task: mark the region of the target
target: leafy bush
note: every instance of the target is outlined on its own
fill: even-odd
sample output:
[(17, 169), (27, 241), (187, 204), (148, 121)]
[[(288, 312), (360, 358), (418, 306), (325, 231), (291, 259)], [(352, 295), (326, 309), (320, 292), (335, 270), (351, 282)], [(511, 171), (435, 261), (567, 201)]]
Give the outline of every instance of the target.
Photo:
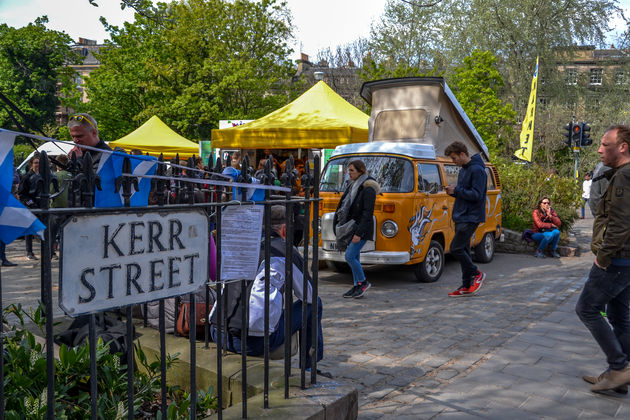
[(28, 144), (17, 144), (13, 146), (14, 162), (15, 167), (19, 166), (19, 165), (29, 154), (35, 150), (33, 147)]
[(543, 168), (537, 165), (524, 165), (506, 161), (500, 161), (496, 163), (502, 186), (502, 217), (504, 228), (521, 231), (532, 227), (532, 212), (541, 197), (546, 196), (550, 198), (552, 207), (557, 213), (562, 222), (561, 231), (566, 232), (578, 217), (576, 210), (581, 203), (581, 185), (576, 179), (547, 174)]
[[(10, 420), (35, 419), (46, 419), (47, 403), (47, 366), (44, 346), (36, 341), (34, 334), (25, 327), (25, 318), (30, 319), (43, 333), (44, 323), (41, 306), (30, 313), (26, 313), (20, 305), (10, 305), (4, 311), (5, 329), (4, 350), (5, 364), (4, 377), (5, 389), (5, 418)], [(59, 351), (59, 360), (55, 360), (55, 419), (84, 419), (90, 411), (90, 365), (89, 344), (72, 348), (62, 345)], [(96, 355), (97, 360), (98, 418), (122, 419), (127, 417), (127, 367), (120, 364), (120, 354), (110, 354), (108, 344), (98, 339)], [(134, 372), (134, 412), (137, 418), (162, 418), (159, 412), (160, 402), (160, 361), (149, 362), (138, 343), (135, 348), (139, 363), (143, 368)], [(186, 418), (190, 402), (190, 394), (177, 387), (167, 386), (167, 400), (170, 401), (167, 412), (167, 419)], [(207, 392), (197, 391), (197, 417), (209, 416), (218, 406), (211, 387)], [(177, 361), (177, 355), (167, 355), (167, 370)], [(17, 319), (17, 323), (8, 323), (6, 318)]]

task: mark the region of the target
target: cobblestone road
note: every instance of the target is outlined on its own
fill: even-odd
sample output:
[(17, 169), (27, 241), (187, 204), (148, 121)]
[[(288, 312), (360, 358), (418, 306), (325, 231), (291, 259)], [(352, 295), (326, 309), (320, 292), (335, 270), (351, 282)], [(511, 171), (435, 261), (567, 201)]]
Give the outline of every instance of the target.
[[(459, 265), (453, 260), (448, 261), (441, 279), (433, 284), (417, 283), (411, 269), (369, 268), (365, 272), (373, 286), (363, 299), (344, 299), (340, 296), (352, 285), (350, 275), (321, 270), (320, 292), (324, 303), (325, 356), (319, 367), (333, 374), (337, 380), (353, 384), (359, 390), (359, 419), (371, 419), (534, 418), (630, 418), (630, 400), (626, 397), (611, 397), (592, 394), (580, 378), (584, 373), (597, 374), (604, 370), (604, 357), (573, 312), (573, 307), (593, 258), (588, 249), (592, 219), (576, 223), (575, 233), (583, 251), (580, 257), (541, 260), (525, 255), (496, 254), (494, 262), (480, 266), (487, 274), (486, 282), (477, 296), (464, 298), (448, 298), (447, 293), (459, 286)], [(39, 264), (25, 260), (22, 241), (17, 241), (8, 248), (9, 257), (21, 266), (2, 270), (3, 303), (18, 301), (25, 305), (35, 305), (39, 298)], [(60, 308), (55, 308), (55, 317), (62, 314)]]
[[(572, 309), (594, 258), (588, 248), (592, 219), (577, 222), (575, 233), (583, 251), (581, 257), (542, 260), (525, 255), (497, 254), (492, 263), (479, 266), (488, 276), (478, 296), (450, 299), (446, 294), (460, 285), (459, 264), (450, 259), (440, 280), (432, 284), (416, 283), (412, 271), (378, 267), (365, 271), (373, 286), (363, 299), (343, 299), (340, 295), (351, 286), (351, 275), (322, 272), (321, 292), (324, 306), (325, 357), (320, 367), (359, 389), (359, 418), (460, 418), (474, 417), (507, 418), (506, 412), (489, 409), (510, 407), (513, 413), (521, 406), (515, 418), (572, 418), (594, 412), (577, 408), (567, 411), (559, 411), (552, 399), (548, 407), (540, 401), (540, 395), (552, 395), (558, 392), (557, 386), (548, 382), (554, 373), (549, 364), (556, 362), (561, 374), (572, 372), (571, 381), (585, 399), (597, 401), (605, 398), (591, 394), (580, 378), (583, 373), (600, 373), (604, 368), (604, 358)], [(577, 354), (589, 360), (591, 369), (579, 373), (566, 356)], [(492, 400), (495, 391), (516, 384), (527, 386), (527, 392), (512, 391), (510, 395), (499, 395), (501, 401)], [(626, 412), (620, 409), (624, 404), (617, 399), (602, 417)], [(485, 398), (476, 394), (480, 390), (493, 390)], [(497, 360), (503, 364), (495, 371)], [(469, 405), (476, 395), (476, 405)], [(538, 389), (538, 397), (530, 391)]]

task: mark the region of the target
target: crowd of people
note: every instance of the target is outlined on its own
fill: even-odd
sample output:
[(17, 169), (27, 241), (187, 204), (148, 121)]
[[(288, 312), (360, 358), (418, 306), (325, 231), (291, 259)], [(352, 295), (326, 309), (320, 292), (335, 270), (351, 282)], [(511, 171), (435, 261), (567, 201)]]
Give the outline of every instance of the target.
[[(613, 391), (626, 394), (630, 378), (630, 222), (630, 126), (618, 125), (606, 130), (598, 150), (602, 163), (584, 176), (581, 213), (583, 219), (588, 205), (594, 216), (593, 235), (591, 249), (596, 257), (576, 307), (576, 313), (592, 334), (606, 356), (608, 368), (598, 376), (583, 376), (594, 392)], [(487, 178), (484, 163), (479, 154), (471, 156), (463, 142), (454, 142), (445, 149), (445, 154), (460, 168), (456, 185), (444, 186), (445, 192), (455, 198), (451, 217), (456, 231), (449, 251), (461, 266), (461, 286), (447, 296), (454, 297), (475, 295), (483, 285), (486, 275), (472, 262), (470, 245), (472, 236), (479, 225), (485, 221)], [(285, 342), (283, 292), (286, 281), (292, 281), (296, 299), (291, 311), (291, 333), (298, 331), (302, 320), (302, 305), (307, 305), (308, 328), (312, 328), (312, 318), (317, 318), (317, 345), (311, 342), (311, 332), (301, 338), (308, 349), (305, 362), (309, 367), (313, 356), (318, 360), (323, 358), (322, 300), (313, 301), (311, 280), (308, 273), (302, 272), (301, 255), (297, 248), (292, 247), (293, 279), (285, 279), (286, 238), (287, 232), (284, 206), (272, 206), (271, 211), (271, 233), (270, 350), (280, 347)], [(374, 237), (374, 207), (381, 186), (370, 175), (363, 160), (354, 159), (347, 166), (347, 185), (335, 211), (333, 225), (337, 240), (337, 248), (345, 253), (345, 258), (352, 271), (352, 287), (343, 294), (343, 298), (362, 298), (371, 286), (361, 265), (360, 254), (367, 241)], [(538, 244), (534, 256), (545, 259), (547, 248), (551, 257), (559, 258), (558, 247), (562, 222), (547, 195), (538, 200), (532, 214), (531, 239)], [(264, 303), (265, 262), (261, 259), (257, 274), (247, 289), (248, 296), (236, 298), (234, 305), (246, 298), (249, 308), (246, 353), (259, 356), (264, 352), (262, 319)], [(98, 136), (96, 121), (88, 114), (78, 114), (70, 119), (68, 126), (76, 146), (72, 151), (81, 158), (88, 153), (97, 165), (100, 153), (94, 151), (110, 149)], [(29, 171), (20, 179), (14, 178), (14, 188), (20, 200), (28, 207), (40, 207), (39, 156), (35, 154), (29, 164)], [(241, 321), (237, 317), (222, 333), (222, 339), (230, 351), (241, 352)], [(222, 175), (237, 182), (241, 173), (241, 152), (233, 152), (228, 166), (223, 169)], [(260, 160), (254, 177), (262, 178), (267, 158), (274, 158), (273, 171), (277, 177), (285, 168), (270, 151), (265, 151), (265, 158)], [(66, 155), (57, 158), (56, 179), (62, 184), (67, 184), (70, 176), (65, 167), (69, 161)], [(200, 159), (196, 159), (194, 171), (183, 172), (184, 177), (203, 178), (210, 175)], [(55, 195), (51, 203), (52, 208), (68, 206), (67, 192)], [(35, 259), (32, 236), (25, 239), (27, 259)], [(220, 337), (216, 319), (211, 312), (211, 334), (214, 341)], [(2, 266), (16, 265), (6, 258), (4, 244), (0, 243), (0, 255)], [(299, 179), (305, 163), (297, 159), (295, 176)], [(228, 199), (239, 200), (236, 187)], [(227, 307), (228, 313), (241, 314), (234, 308)], [(54, 239), (59, 226), (51, 226)], [(83, 150), (81, 145), (92, 146), (93, 150)], [(261, 255), (264, 255), (264, 241), (261, 241)], [(305, 276), (307, 289), (302, 289)], [(227, 287), (228, 306), (231, 298)], [(232, 293), (241, 293), (238, 287)]]

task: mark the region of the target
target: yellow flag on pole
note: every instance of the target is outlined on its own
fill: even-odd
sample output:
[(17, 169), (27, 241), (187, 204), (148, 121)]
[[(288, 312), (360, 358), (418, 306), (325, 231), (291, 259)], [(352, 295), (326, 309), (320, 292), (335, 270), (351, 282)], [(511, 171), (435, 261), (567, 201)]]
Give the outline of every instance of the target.
[(538, 71), (539, 68), (538, 63), (539, 59), (537, 58), (535, 71), (532, 79), (530, 95), (525, 118), (522, 125), (522, 130), (520, 136), (520, 148), (513, 154), (518, 158), (526, 161), (531, 162), (533, 144), (533, 134), (535, 114)]

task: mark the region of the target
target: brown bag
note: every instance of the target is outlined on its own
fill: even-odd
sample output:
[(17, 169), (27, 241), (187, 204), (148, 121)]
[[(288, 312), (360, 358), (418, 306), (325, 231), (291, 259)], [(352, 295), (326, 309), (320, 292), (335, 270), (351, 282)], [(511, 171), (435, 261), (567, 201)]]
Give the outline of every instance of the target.
[[(190, 322), (189, 318), (190, 314), (190, 302), (180, 302), (179, 311), (176, 326), (177, 333), (183, 336), (188, 336), (190, 329)], [(208, 317), (205, 312), (206, 308), (206, 302), (195, 302), (196, 312), (196, 318), (195, 322), (196, 330), (196, 336), (201, 337), (205, 332), (205, 327)], [(209, 305), (208, 311), (212, 310), (213, 305)]]

